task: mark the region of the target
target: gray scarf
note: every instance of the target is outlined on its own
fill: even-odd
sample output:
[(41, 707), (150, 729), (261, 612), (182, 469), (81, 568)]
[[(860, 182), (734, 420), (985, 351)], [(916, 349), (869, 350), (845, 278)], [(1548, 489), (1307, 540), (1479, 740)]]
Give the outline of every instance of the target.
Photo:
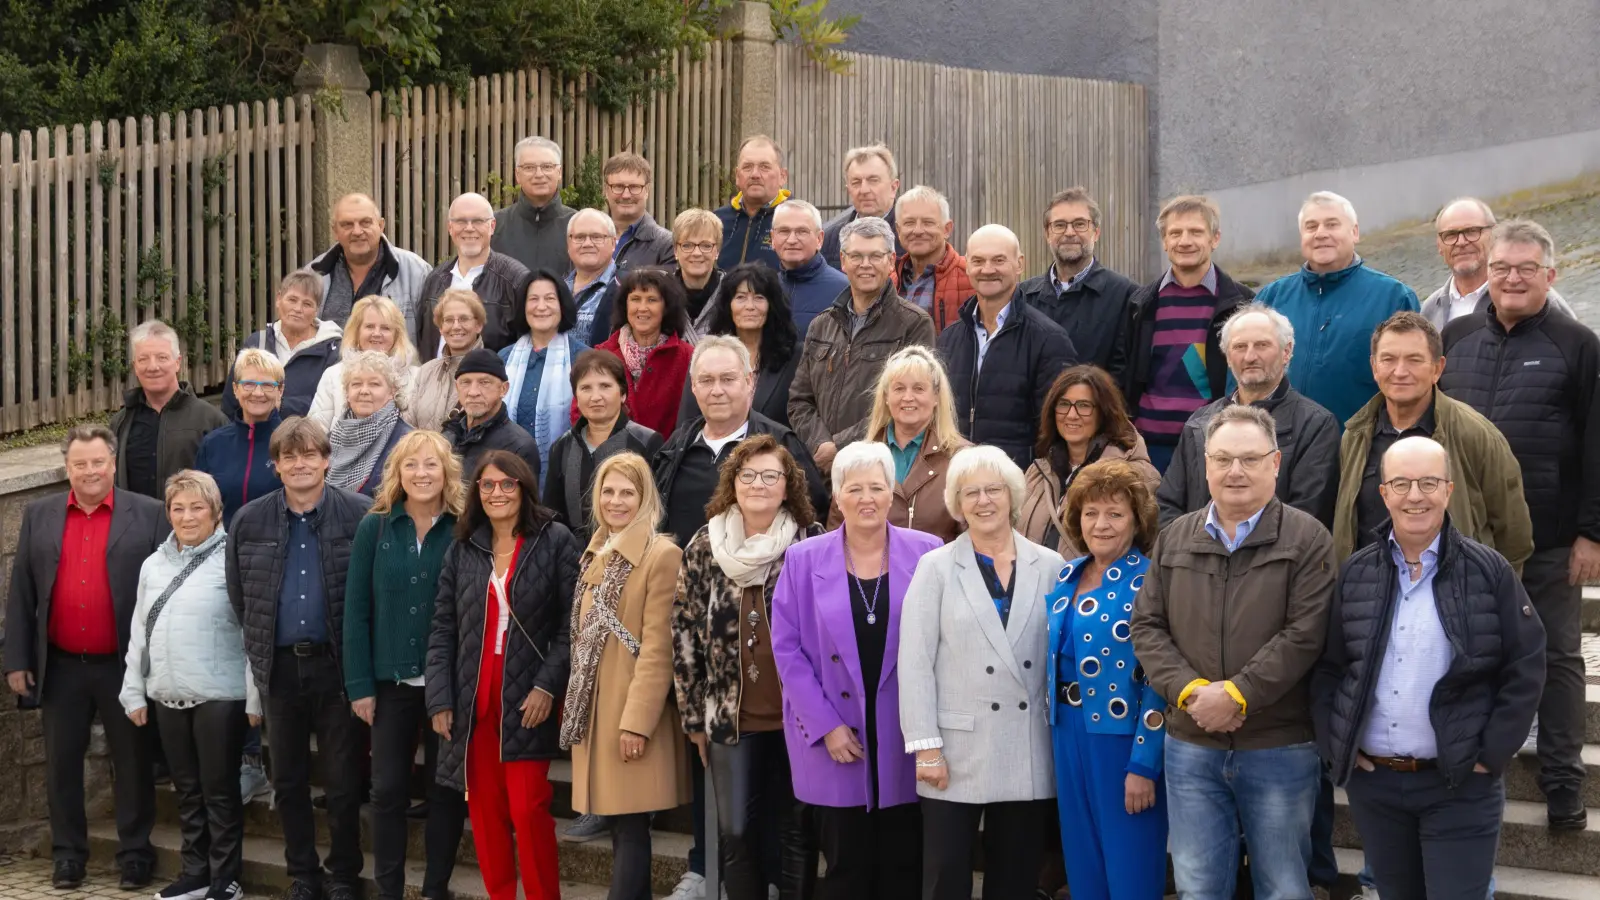
[(369, 479), (383, 449), (387, 444), (399, 419), (399, 412), (393, 400), (366, 418), (357, 418), (353, 411), (347, 409), (345, 415), (334, 422), (329, 438), (332, 452), (328, 474), (328, 481), (338, 487), (350, 490), (359, 490)]

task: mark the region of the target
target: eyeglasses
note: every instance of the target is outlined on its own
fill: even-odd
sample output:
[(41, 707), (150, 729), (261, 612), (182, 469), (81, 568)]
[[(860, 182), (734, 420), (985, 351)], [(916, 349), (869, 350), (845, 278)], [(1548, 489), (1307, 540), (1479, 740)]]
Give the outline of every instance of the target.
[(783, 242), (793, 238), (804, 238), (813, 234), (814, 230), (808, 227), (784, 227), (771, 229), (771, 234), (774, 241)]
[(449, 223), (463, 228), (482, 228), (486, 227), (493, 222), (493, 217), (453, 217), (449, 219)]
[(444, 327), (463, 327), (479, 324), (476, 317), (469, 315), (467, 316), (450, 316), (446, 317), (441, 320)]
[(870, 253), (848, 252), (841, 255), (846, 265), (857, 266), (864, 262), (869, 262), (874, 265), (878, 265), (889, 259), (893, 254), (888, 251), (878, 251)]
[(550, 174), (560, 170), (560, 164), (556, 163), (534, 163), (532, 164), (520, 164), (515, 167), (517, 172), (523, 174)]
[(1237, 461), (1247, 473), (1258, 470), (1266, 459), (1272, 454), (1240, 456), (1231, 456), (1224, 454), (1205, 454), (1212, 467), (1220, 471), (1230, 470)]
[(1464, 228), (1446, 230), (1437, 233), (1438, 240), (1448, 245), (1455, 245), (1463, 242), (1470, 243), (1477, 243), (1485, 232), (1490, 230), (1492, 226), (1473, 226)]
[(776, 485), (783, 477), (784, 473), (779, 470), (757, 470), (746, 468), (740, 470), (737, 475), (740, 482), (747, 485), (754, 484), (758, 477), (763, 484), (770, 487)]
[(614, 239), (614, 236), (606, 234), (570, 234), (568, 237), (571, 242), (578, 246), (591, 245), (599, 245), (610, 239)]
[(481, 494), (491, 495), (497, 491), (508, 495), (516, 493), (520, 488), (520, 484), (515, 478), (505, 478), (497, 479), (481, 478), (477, 483)]
[(636, 196), (643, 195), (647, 188), (646, 184), (624, 184), (608, 183), (606, 186), (607, 190), (615, 194), (622, 195), (632, 195)]
[(1069, 229), (1079, 234), (1088, 234), (1095, 225), (1091, 219), (1079, 218), (1071, 220), (1055, 220), (1048, 223), (1046, 227), (1047, 233), (1052, 236), (1058, 236), (1066, 233)]
[(1000, 499), (1009, 490), (1004, 483), (991, 483), (987, 484), (963, 488), (960, 492), (960, 496), (963, 501), (974, 501), (981, 497), (993, 501)]
[(235, 384), (240, 391), (247, 393), (270, 393), (277, 390), (281, 387), (281, 383), (276, 381), (256, 381), (236, 380)]
[(1425, 494), (1435, 493), (1442, 486), (1449, 483), (1449, 479), (1435, 476), (1427, 476), (1415, 479), (1400, 477), (1394, 478), (1384, 483), (1390, 491), (1402, 495), (1409, 495), (1413, 484)]
[(1055, 413), (1066, 415), (1074, 412), (1080, 417), (1086, 418), (1096, 413), (1096, 406), (1094, 402), (1089, 400), (1081, 400), (1073, 401), (1062, 399), (1055, 404)]
[(1498, 280), (1502, 280), (1508, 277), (1514, 270), (1522, 280), (1530, 280), (1546, 267), (1541, 263), (1528, 262), (1515, 266), (1503, 263), (1491, 263), (1488, 268), (1492, 277)]
[(708, 254), (716, 251), (718, 245), (715, 242), (706, 241), (702, 242), (681, 242), (677, 244), (678, 249), (687, 254), (693, 252)]

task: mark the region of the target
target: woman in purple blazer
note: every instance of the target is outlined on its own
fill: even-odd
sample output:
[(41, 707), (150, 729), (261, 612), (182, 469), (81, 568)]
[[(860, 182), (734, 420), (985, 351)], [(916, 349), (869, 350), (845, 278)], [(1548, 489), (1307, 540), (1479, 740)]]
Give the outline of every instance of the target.
[(774, 658), (784, 687), (784, 728), (796, 797), (812, 807), (827, 874), (817, 883), (816, 900), (919, 900), (921, 893), (921, 825), (913, 757), (906, 753), (900, 725), (897, 667), (902, 601), (920, 557), (942, 545), (937, 537), (888, 525), (895, 481), (895, 464), (886, 444), (859, 441), (840, 450), (832, 465), (833, 493), (843, 514), (843, 528), (791, 546), (774, 592), (771, 625)]

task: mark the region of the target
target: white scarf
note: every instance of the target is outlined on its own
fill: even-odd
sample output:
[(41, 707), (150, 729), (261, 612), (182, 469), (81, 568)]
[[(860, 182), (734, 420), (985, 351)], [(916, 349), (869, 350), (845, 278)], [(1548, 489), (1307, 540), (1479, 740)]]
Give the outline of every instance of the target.
[[(521, 391), (533, 350), (530, 335), (522, 335), (507, 351), (508, 390), (504, 400), (509, 418), (520, 424), (532, 422), (531, 432), (539, 449), (541, 459), (548, 461), (550, 448), (556, 439), (568, 429), (572, 392), (570, 383), (571, 359), (569, 333), (557, 334), (547, 347), (536, 402), (536, 410), (518, 410)], [(542, 488), (548, 465), (540, 467), (540, 483)]]
[(797, 523), (786, 509), (781, 509), (765, 534), (746, 535), (741, 511), (735, 506), (709, 520), (708, 524), (711, 552), (716, 563), (735, 585), (742, 588), (765, 584), (774, 566), (794, 542), (798, 532)]

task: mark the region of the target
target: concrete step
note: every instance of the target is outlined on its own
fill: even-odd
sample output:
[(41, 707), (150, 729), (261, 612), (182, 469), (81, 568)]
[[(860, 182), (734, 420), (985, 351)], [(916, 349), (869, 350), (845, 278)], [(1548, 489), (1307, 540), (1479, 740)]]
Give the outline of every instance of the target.
[(1589, 634), (1600, 633), (1600, 586), (1585, 586), (1582, 591), (1582, 604), (1581, 608), (1582, 626), (1583, 631)]
[(1586, 684), (1585, 729), (1585, 742), (1591, 744), (1600, 744), (1600, 685), (1592, 684)]
[[(1600, 877), (1549, 872), (1501, 865), (1495, 869), (1496, 900), (1595, 900), (1600, 897)], [(1358, 850), (1340, 848), (1335, 851), (1341, 875), (1341, 890), (1354, 892), (1359, 898), (1359, 884), (1357, 876), (1363, 865), (1363, 854)], [(1333, 896), (1344, 896), (1337, 890)]]
[[(1543, 804), (1545, 799), (1537, 783), (1539, 768), (1537, 757), (1519, 754), (1507, 769), (1505, 782), (1508, 800), (1518, 800)], [(1587, 774), (1583, 784), (1583, 797), (1586, 807), (1600, 808), (1600, 744), (1586, 744), (1582, 749), (1582, 759)]]
[[(1555, 873), (1600, 877), (1600, 810), (1590, 808), (1588, 825), (1584, 830), (1573, 832), (1554, 832), (1547, 827), (1545, 804), (1525, 801), (1507, 800), (1505, 808), (1497, 861), (1505, 866)], [(1348, 799), (1343, 789), (1337, 789), (1334, 840), (1335, 847), (1360, 848), (1362, 842), (1349, 813)]]

